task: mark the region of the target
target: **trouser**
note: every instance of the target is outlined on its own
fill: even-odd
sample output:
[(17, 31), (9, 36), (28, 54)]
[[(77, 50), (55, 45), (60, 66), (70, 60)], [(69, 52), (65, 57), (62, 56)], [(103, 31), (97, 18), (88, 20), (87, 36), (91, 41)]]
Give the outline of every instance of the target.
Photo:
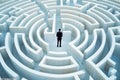
[(61, 39), (58, 38), (57, 41), (57, 48), (58, 46), (59, 44), (61, 48)]

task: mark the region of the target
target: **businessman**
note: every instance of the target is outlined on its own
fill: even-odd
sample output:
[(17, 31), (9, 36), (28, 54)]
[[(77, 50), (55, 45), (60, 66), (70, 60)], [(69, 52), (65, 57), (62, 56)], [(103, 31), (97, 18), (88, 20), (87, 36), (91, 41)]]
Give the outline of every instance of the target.
[(60, 28), (59, 30), (56, 34), (57, 38), (57, 47), (61, 47), (61, 42), (63, 35), (62, 31), (61, 30)]

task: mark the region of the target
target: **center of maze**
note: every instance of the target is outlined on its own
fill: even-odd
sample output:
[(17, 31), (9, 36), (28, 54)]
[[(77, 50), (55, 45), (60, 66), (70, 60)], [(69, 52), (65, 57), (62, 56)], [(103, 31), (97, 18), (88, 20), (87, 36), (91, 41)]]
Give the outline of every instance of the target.
[[(0, 7), (0, 80), (10, 79), (11, 80), (120, 80), (120, 22), (120, 0), (9, 0), (5, 2), (1, 0)], [(62, 47), (57, 47), (57, 39), (56, 34), (59, 28), (62, 30), (63, 34), (62, 43)]]

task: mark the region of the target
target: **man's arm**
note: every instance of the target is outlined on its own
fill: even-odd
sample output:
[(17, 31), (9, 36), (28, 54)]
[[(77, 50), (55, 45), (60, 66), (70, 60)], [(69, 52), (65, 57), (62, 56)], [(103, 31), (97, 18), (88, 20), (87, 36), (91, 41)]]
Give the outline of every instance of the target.
[(58, 36), (58, 31), (56, 34), (57, 38)]
[(63, 37), (63, 33), (61, 32), (62, 37)]

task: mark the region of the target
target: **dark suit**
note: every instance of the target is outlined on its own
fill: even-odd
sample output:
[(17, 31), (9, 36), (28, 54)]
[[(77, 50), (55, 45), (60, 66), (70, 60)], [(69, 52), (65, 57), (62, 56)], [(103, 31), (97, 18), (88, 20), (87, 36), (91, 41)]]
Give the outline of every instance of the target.
[(60, 48), (61, 46), (61, 42), (63, 34), (60, 30), (59, 33), (58, 31), (56, 35), (57, 37), (57, 48), (59, 44), (60, 42)]

